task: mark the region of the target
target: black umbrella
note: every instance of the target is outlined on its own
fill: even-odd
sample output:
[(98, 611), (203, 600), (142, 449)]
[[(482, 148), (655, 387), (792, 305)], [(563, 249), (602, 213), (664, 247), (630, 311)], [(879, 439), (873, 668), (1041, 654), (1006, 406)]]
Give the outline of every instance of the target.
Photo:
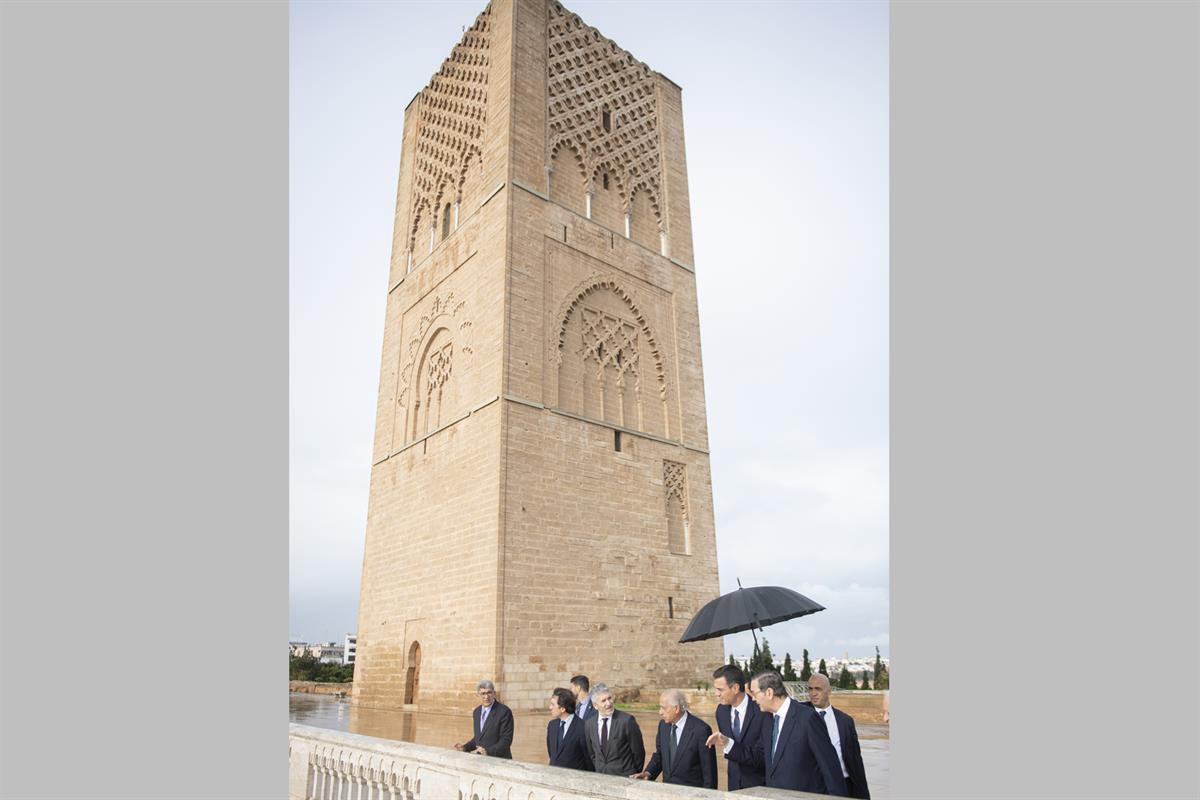
[(679, 641), (683, 643), (704, 640), (751, 629), (757, 646), (757, 636), (752, 631), (769, 625), (821, 611), (825, 607), (790, 589), (774, 586), (742, 588), (739, 580), (739, 588), (708, 603), (696, 614)]

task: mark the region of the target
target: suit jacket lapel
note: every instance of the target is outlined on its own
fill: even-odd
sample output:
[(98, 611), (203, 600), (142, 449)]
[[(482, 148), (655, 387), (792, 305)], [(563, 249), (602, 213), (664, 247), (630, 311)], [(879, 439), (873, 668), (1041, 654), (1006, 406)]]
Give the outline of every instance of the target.
[(685, 749), (692, 746), (690, 743), (697, 733), (697, 725), (694, 716), (690, 715), (680, 734), (678, 743), (675, 749), (675, 757), (671, 764), (673, 773), (680, 754), (685, 751)]
[[(774, 754), (770, 761), (771, 766), (770, 771), (773, 773), (778, 763), (778, 757), (783, 751), (795, 727), (801, 712), (797, 703), (793, 700), (789, 706), (788, 712), (782, 723)], [(770, 723), (773, 727), (774, 721), (773, 714)], [(767, 741), (770, 742), (768, 733)]]

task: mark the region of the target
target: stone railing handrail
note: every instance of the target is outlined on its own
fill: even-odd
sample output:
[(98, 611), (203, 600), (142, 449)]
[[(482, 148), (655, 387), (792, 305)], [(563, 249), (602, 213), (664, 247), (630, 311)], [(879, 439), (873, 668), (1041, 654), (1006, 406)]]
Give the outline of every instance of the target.
[[(291, 723), (289, 734), (289, 800), (717, 800), (728, 796), (725, 792), (663, 784), (463, 753), (448, 749), (376, 738)], [(784, 798), (820, 798), (824, 795), (761, 788), (732, 793), (746, 800), (780, 800)]]

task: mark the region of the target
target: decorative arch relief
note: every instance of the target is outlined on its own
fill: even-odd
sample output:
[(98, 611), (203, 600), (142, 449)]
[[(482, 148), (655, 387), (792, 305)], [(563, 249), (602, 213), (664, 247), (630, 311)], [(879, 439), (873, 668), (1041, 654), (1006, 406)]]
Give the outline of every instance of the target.
[(489, 5), (478, 16), (426, 87), (419, 94), (421, 100), (416, 132), (414, 175), (411, 193), (411, 208), (408, 247), (410, 251), (420, 253), (425, 242), (431, 248), (436, 231), (422, 208), (438, 213), (447, 202), (454, 206), (466, 201), (468, 214), (482, 198), (482, 170), (471, 166), (480, 164), (487, 119), (492, 30)]
[[(592, 218), (592, 196), (611, 194), (610, 207), (596, 209), (609, 215), (597, 221), (630, 237), (632, 226), (665, 234), (661, 205), (662, 163), (655, 72), (555, 0), (547, 0), (547, 164), (558, 171), (555, 156), (567, 145), (575, 151), (585, 178), (582, 188), (588, 199), (587, 217)], [(574, 194), (574, 175), (551, 175), (551, 194)], [(632, 200), (640, 190), (650, 201), (636, 209)]]
[(549, 351), (557, 378), (557, 404), (562, 409), (632, 429), (669, 438), (668, 391), (662, 351), (646, 317), (632, 291), (616, 278), (596, 275), (573, 288), (558, 312)]
[(405, 345), (396, 402), (396, 423), (404, 426), (403, 442), (411, 441), (440, 427), (460, 405), (459, 387), (464, 366), (462, 359), (473, 355), (472, 324), (465, 312), (466, 302), (450, 292), (435, 297), (429, 308), (419, 319), (415, 331)]
[(668, 460), (663, 460), (663, 479), (668, 538), (668, 552), (685, 556), (691, 554), (690, 515), (688, 494), (687, 469), (685, 464)]

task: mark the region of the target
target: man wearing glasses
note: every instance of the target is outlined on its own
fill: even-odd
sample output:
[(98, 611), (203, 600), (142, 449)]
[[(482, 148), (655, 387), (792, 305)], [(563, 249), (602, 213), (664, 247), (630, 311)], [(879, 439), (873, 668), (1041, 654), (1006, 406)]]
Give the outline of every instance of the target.
[(493, 682), (489, 680), (481, 680), (476, 688), (481, 704), (473, 712), (473, 736), (468, 742), (453, 745), (456, 750), (497, 757), (511, 759), (511, 746), (513, 738), (514, 724), (512, 712), (508, 707), (496, 700), (496, 694)]
[[(812, 706), (792, 701), (787, 695), (780, 673), (769, 671), (757, 674), (750, 683), (750, 695), (764, 715), (759, 741), (751, 744), (750, 761), (763, 766), (766, 786), (848, 797), (848, 788), (836, 753), (823, 723)], [(723, 741), (716, 740), (715, 744), (725, 745)]]

